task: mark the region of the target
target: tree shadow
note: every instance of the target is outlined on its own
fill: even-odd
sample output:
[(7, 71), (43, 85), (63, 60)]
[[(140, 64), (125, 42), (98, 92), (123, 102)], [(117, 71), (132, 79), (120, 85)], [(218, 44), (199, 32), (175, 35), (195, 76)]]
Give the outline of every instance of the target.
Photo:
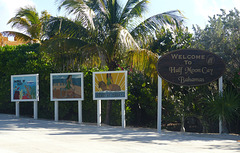
[[(0, 131), (19, 131), (49, 130), (48, 135), (62, 135), (66, 136), (79, 135), (77, 136), (86, 135), (98, 135), (95, 137), (90, 138), (93, 140), (101, 140), (129, 142), (146, 143), (160, 145), (168, 145), (176, 143), (180, 143), (184, 142), (188, 143), (197, 142), (206, 142), (204, 147), (202, 148), (207, 149), (216, 149), (223, 150), (240, 151), (240, 143), (236, 141), (240, 139), (240, 135), (227, 135), (209, 134), (189, 133), (173, 132), (162, 130), (161, 134), (157, 133), (157, 129), (135, 128), (124, 128), (120, 127), (103, 125), (104, 126), (99, 127), (95, 124), (86, 123), (80, 124), (76, 122), (69, 122), (63, 121), (57, 122), (49, 120), (45, 120), (41, 119), (39, 120), (35, 120), (32, 118), (16, 118), (14, 115), (0, 114)], [(223, 145), (219, 145), (216, 143), (213, 144), (212, 142), (224, 142)]]

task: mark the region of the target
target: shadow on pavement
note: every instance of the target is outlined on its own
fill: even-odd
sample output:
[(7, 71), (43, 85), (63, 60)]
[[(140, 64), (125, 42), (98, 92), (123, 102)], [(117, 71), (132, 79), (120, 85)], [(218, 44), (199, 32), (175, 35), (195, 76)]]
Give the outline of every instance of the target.
[(215, 141), (227, 141), (226, 145), (209, 145), (207, 149), (211, 149), (234, 150), (240, 150), (240, 142), (237, 142), (237, 140), (240, 140), (240, 135), (230, 135), (206, 134), (190, 133), (172, 132), (163, 130), (161, 134), (158, 134), (156, 129), (134, 128), (127, 128), (123, 129), (122, 127), (107, 126), (105, 125), (97, 128), (96, 124), (88, 124), (86, 123), (80, 124), (72, 122), (66, 122), (62, 121), (56, 122), (52, 120), (42, 120), (44, 119), (35, 120), (31, 118), (17, 118), (13, 115), (4, 114), (0, 114), (0, 133), (3, 131), (20, 131), (49, 130), (48, 135), (63, 135), (67, 136), (76, 135), (98, 135), (98, 137), (91, 138), (94, 140), (102, 140), (106, 139), (112, 141), (122, 141), (133, 142), (148, 143), (162, 145), (166, 145), (170, 142), (171, 143), (184, 142), (190, 143), (194, 141), (202, 141), (206, 142)]

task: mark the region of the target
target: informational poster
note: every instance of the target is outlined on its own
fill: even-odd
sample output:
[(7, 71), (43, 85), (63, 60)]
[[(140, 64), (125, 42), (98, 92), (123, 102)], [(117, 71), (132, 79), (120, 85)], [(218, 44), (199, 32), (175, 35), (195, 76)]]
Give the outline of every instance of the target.
[(93, 72), (93, 99), (96, 100), (102, 100), (113, 99), (111, 100), (120, 99), (127, 99), (127, 71), (109, 71), (105, 72)]
[(14, 102), (19, 101), (17, 102), (26, 101), (39, 101), (39, 97), (38, 82), (38, 74), (30, 74), (26, 75), (12, 75), (11, 78), (11, 101)]
[(51, 84), (50, 86), (51, 96), (51, 101), (74, 101), (83, 100), (84, 96), (83, 95), (83, 73), (54, 73), (50, 74), (50, 80)]

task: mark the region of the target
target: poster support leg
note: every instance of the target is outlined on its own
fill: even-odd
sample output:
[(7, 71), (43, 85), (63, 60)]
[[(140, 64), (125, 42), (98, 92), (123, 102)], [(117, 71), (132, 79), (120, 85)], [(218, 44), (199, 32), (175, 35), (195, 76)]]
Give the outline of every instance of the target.
[[(220, 77), (219, 80), (219, 92), (220, 96), (222, 96), (223, 90), (223, 77)], [(220, 135), (223, 131), (222, 124), (222, 120), (219, 116), (219, 133)]]
[(19, 107), (20, 104), (18, 100), (16, 103), (15, 101), (15, 105), (16, 117), (19, 118), (20, 114), (20, 107), (19, 109), (20, 105)]
[(34, 101), (34, 119), (38, 119), (38, 102), (36, 101)]
[(97, 126), (101, 126), (101, 100), (97, 100)]
[(78, 121), (81, 125), (82, 121), (82, 101), (80, 99), (78, 102)]
[(121, 104), (122, 118), (122, 127), (125, 128), (126, 126), (125, 113), (125, 99), (123, 99), (121, 100)]
[(58, 101), (55, 101), (55, 120), (57, 123), (58, 119)]
[(162, 111), (162, 78), (158, 76), (158, 107), (157, 122), (157, 129), (158, 133), (161, 133), (161, 125)]

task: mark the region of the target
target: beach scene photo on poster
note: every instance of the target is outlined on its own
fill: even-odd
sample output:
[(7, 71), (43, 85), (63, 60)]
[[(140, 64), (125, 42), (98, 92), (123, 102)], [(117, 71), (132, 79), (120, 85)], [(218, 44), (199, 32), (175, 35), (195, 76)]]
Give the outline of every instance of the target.
[(13, 100), (17, 100), (30, 99), (36, 99), (36, 76), (26, 76), (22, 77), (13, 77), (13, 89), (12, 87), (13, 91)]
[(80, 98), (82, 97), (81, 92), (81, 74), (74, 74), (70, 75), (66, 74), (68, 75), (53, 75), (52, 78), (52, 91), (53, 95), (52, 95), (54, 99), (61, 99), (76, 98)]
[(120, 97), (118, 98), (125, 97), (125, 92), (126, 88), (125, 83), (125, 72), (120, 72), (118, 73), (96, 73), (95, 76), (95, 98), (113, 98)]

